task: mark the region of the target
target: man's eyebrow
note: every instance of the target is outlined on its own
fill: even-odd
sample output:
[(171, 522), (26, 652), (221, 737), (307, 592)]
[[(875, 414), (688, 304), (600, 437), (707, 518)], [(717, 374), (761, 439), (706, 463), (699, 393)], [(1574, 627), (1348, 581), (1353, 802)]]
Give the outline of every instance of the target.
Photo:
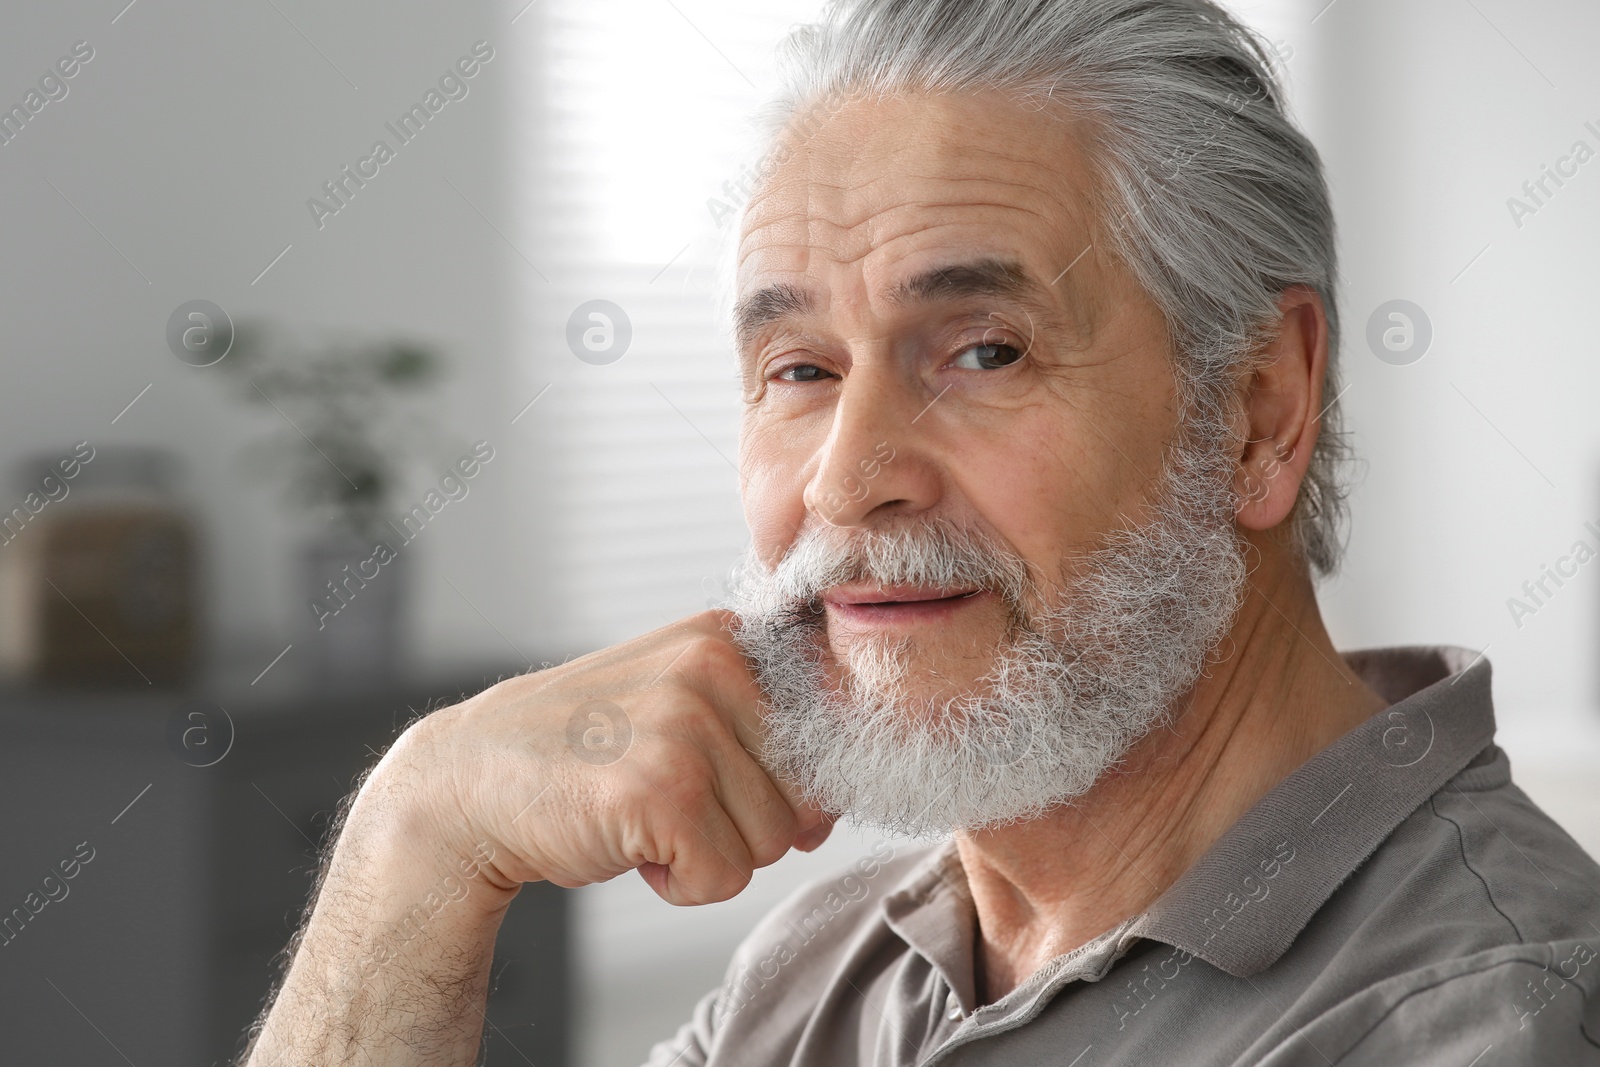
[[(1038, 302), (1044, 299), (1045, 289), (1016, 261), (996, 258), (982, 258), (968, 262), (952, 264), (929, 270), (905, 280), (894, 287), (888, 298), (893, 304), (902, 305), (973, 296), (1001, 296)], [(734, 314), (735, 335), (741, 349), (746, 347), (763, 327), (791, 316), (811, 313), (816, 308), (812, 293), (793, 284), (779, 283), (758, 290), (738, 302)]]
[(890, 301), (901, 305), (970, 296), (999, 296), (1021, 298), (1040, 295), (1041, 288), (1020, 264), (1014, 261), (994, 258), (983, 258), (972, 262), (952, 264), (925, 272), (901, 282), (890, 294)]
[(814, 309), (815, 301), (810, 293), (793, 284), (779, 283), (761, 289), (738, 301), (734, 313), (735, 338), (742, 350), (763, 327), (789, 316), (809, 313)]

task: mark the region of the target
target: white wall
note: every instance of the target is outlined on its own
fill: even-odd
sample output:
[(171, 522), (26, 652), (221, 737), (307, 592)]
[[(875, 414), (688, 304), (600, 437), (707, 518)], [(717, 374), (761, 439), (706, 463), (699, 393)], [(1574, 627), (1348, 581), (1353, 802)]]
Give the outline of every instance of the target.
[[(1593, 411), (1600, 384), (1593, 327), (1594, 245), (1600, 230), (1600, 161), (1586, 165), (1519, 229), (1506, 201), (1580, 139), (1600, 153), (1600, 136), (1583, 125), (1599, 118), (1594, 64), (1582, 45), (1600, 30), (1600, 8), (1578, 0), (1373, 3), (1342, 0), (1298, 32), (1321, 69), (1307, 124), (1327, 157), (1342, 233), (1345, 279), (1347, 404), (1366, 475), (1356, 491), (1349, 562), (1325, 598), (1337, 631), (1352, 644), (1454, 642), (1489, 651), (1503, 727), (1594, 717), (1596, 610), (1600, 603), (1600, 566), (1585, 566), (1536, 613), (1516, 626), (1506, 601), (1584, 536), (1584, 522), (1599, 519), (1600, 420)], [(1371, 310), (1391, 298), (1409, 299), (1424, 308), (1435, 331), (1431, 350), (1416, 364), (1392, 367), (1375, 358), (1363, 337)]]
[[(239, 6), (144, 0), (119, 14), (120, 3), (10, 5), (0, 44), (0, 101), (10, 106), (80, 38), (94, 47), (94, 57), (0, 154), (5, 256), (1, 257), (0, 464), (86, 438), (96, 445), (157, 442), (178, 452), (190, 467), (192, 496), (208, 531), (209, 608), (215, 645), (247, 683), (309, 613), (290, 585), (290, 549), (300, 534), (274, 489), (242, 480), (232, 457), (241, 440), (275, 428), (271, 412), (244, 411), (217, 382), (217, 370), (188, 367), (166, 350), (165, 320), (178, 303), (203, 296), (240, 318), (266, 316), (300, 328), (419, 339), (439, 346), (453, 370), (434, 412), (446, 438), (463, 443), (487, 437), (500, 451), (466, 499), (440, 515), (411, 551), (424, 566), (412, 640), (419, 666), (463, 658), (514, 658), (489, 625), (443, 580), (448, 577), (509, 634), (530, 614), (523, 557), (506, 519), (530, 460), (509, 420), (516, 409), (519, 358), (509, 326), (508, 278), (526, 265), (460, 194), (505, 228), (511, 216), (504, 162), (506, 101), (529, 41), (498, 2), (323, 5), (297, 0)], [(451, 103), (319, 232), (305, 204), (340, 167), (366, 154), (374, 140), (480, 38), (497, 51), (461, 100)], [(152, 388), (113, 426), (110, 421), (148, 383)], [(456, 450), (447, 446), (424, 465), (442, 468)], [(287, 244), (291, 249), (258, 281), (253, 281)]]

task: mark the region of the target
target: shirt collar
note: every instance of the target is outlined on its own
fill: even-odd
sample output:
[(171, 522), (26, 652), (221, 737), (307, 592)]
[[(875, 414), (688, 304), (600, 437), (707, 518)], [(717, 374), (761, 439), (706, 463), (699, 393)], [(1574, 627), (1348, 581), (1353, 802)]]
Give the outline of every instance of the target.
[(1391, 704), (1311, 758), (1253, 806), (1139, 918), (1134, 931), (1188, 952), (1235, 976), (1251, 976), (1276, 962), (1335, 890), (1402, 821), (1491, 743), (1494, 731), (1488, 660), (1464, 648), (1441, 647), (1368, 650), (1344, 656), (1353, 669)]

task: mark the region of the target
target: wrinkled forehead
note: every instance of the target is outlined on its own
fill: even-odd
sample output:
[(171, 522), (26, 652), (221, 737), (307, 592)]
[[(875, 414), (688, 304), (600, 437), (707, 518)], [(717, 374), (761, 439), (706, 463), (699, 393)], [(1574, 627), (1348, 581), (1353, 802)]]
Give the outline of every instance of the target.
[(907, 94), (875, 99), (860, 97), (827, 100), (800, 111), (777, 137), (742, 221), (737, 253), (735, 291), (742, 297), (771, 285), (812, 283), (824, 296), (850, 294), (867, 300), (943, 263), (985, 259), (1015, 263), (1040, 282), (1050, 285), (1094, 243), (1094, 185), (1084, 126), (1059, 107), (1041, 112), (1000, 94)]

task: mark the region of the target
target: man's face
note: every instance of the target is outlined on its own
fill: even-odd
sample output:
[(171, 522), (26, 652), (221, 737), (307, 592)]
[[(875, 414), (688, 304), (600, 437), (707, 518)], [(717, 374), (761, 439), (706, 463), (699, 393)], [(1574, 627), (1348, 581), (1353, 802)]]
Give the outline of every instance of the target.
[[(740, 351), (746, 399), (741, 438), (744, 503), (756, 557), (774, 567), (807, 527), (890, 531), (942, 519), (981, 532), (1019, 557), (1048, 596), (1071, 585), (1081, 561), (1113, 531), (1142, 521), (1178, 425), (1179, 405), (1163, 320), (1156, 306), (1106, 247), (1080, 130), (1055, 112), (1033, 113), (1000, 96), (910, 95), (820, 107), (791, 126), (804, 132), (780, 142), (783, 160), (748, 207), (739, 247), (738, 277)], [(1014, 618), (998, 595), (968, 588), (883, 588), (868, 582), (839, 585), (820, 597), (832, 670), (869, 646), (903, 649), (910, 695), (933, 700), (985, 678)]]

